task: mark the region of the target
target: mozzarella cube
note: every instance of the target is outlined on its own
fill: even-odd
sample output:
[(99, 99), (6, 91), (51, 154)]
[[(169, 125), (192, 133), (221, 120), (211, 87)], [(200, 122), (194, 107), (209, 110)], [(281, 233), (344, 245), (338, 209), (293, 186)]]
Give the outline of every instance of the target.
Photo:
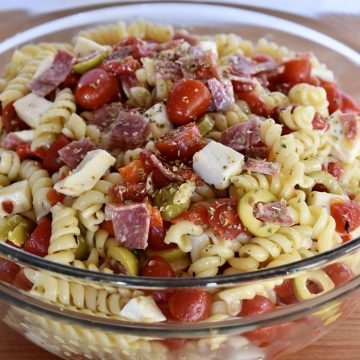
[(33, 77), (34, 79), (41, 75), (42, 74), (48, 69), (50, 68), (54, 59), (54, 56), (50, 55), (51, 56), (46, 57), (38, 66), (36, 71)]
[(211, 242), (209, 236), (205, 233), (202, 234), (197, 236), (189, 235), (189, 237), (191, 244), (191, 249), (190, 254), (192, 262), (193, 262), (197, 261), (200, 257), (202, 252), (207, 246), (211, 245)]
[(80, 194), (93, 188), (95, 185), (111, 166), (115, 164), (116, 159), (106, 151), (101, 149), (89, 151), (79, 165), (75, 168), (69, 176), (58, 182), (54, 186), (55, 190), (63, 194), (71, 196), (79, 196)]
[(215, 59), (219, 58), (218, 57), (217, 45), (216, 44), (214, 41), (206, 40), (208, 41), (200, 41), (198, 45), (201, 49), (205, 51), (210, 52), (214, 55)]
[(109, 47), (101, 45), (91, 40), (81, 36), (78, 36), (76, 40), (74, 48), (74, 52), (77, 57), (82, 57), (90, 54), (97, 51), (102, 53), (108, 51)]
[(14, 102), (13, 106), (18, 116), (28, 125), (32, 128), (38, 127), (40, 118), (52, 105), (53, 103), (44, 98), (37, 95), (33, 93), (31, 93)]
[[(32, 205), (32, 200), (30, 188), (27, 180), (23, 180), (12, 184), (1, 189), (0, 190), (0, 203), (8, 202), (12, 204), (12, 210), (10, 214), (14, 214), (25, 212), (31, 209)], [(4, 217), (9, 215), (9, 213), (4, 210), (4, 206), (0, 206), (0, 217)]]
[(166, 317), (162, 313), (151, 296), (140, 296), (139, 297), (131, 299), (123, 308), (119, 314), (121, 316), (127, 319), (135, 321), (151, 323), (156, 322), (161, 322), (166, 320)]
[(330, 206), (332, 201), (334, 200), (347, 201), (348, 199), (346, 195), (337, 195), (324, 192), (312, 191), (309, 196), (308, 204), (310, 205), (314, 205), (319, 206), (326, 208), (327, 211), (330, 216)]
[(196, 153), (193, 158), (193, 169), (200, 177), (203, 180), (207, 183), (213, 185), (218, 189), (226, 189), (230, 184), (230, 179), (232, 176), (240, 174), (244, 166), (244, 156), (231, 148), (215, 141), (212, 141), (203, 148), (203, 149)]
[(173, 128), (172, 124), (169, 119), (167, 113), (164, 103), (157, 103), (147, 110), (143, 115), (149, 120), (150, 132), (153, 138), (157, 139), (165, 135), (169, 131)]
[[(350, 140), (345, 137), (342, 126), (340, 117), (341, 113), (340, 111), (336, 111), (336, 112), (332, 114), (330, 118), (329, 117), (330, 128), (328, 132), (329, 136), (329, 142), (331, 145), (332, 149), (331, 153), (336, 157), (342, 161), (347, 163), (351, 163), (355, 161), (356, 157), (360, 156), (360, 131), (359, 129), (357, 132), (356, 138), (354, 140)], [(357, 126), (360, 130), (360, 121), (360, 117), (357, 117)]]

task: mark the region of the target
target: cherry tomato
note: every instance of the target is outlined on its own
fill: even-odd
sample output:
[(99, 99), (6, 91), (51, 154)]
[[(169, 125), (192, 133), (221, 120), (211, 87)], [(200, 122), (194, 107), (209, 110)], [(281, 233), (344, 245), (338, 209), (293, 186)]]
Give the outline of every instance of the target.
[(237, 93), (239, 100), (244, 100), (248, 105), (252, 113), (256, 114), (257, 115), (266, 117), (270, 114), (271, 110), (263, 100), (253, 91), (249, 91), (245, 92), (239, 92)]
[(31, 235), (29, 239), (26, 240), (24, 246), (24, 250), (30, 253), (43, 257), (48, 254), (48, 248), (50, 243), (51, 231), (51, 222), (48, 218), (44, 217), (39, 222), (37, 226)]
[(113, 228), (113, 224), (111, 220), (106, 220), (102, 222), (100, 226), (101, 228), (102, 229), (108, 232), (110, 236), (115, 236), (114, 230)]
[(53, 188), (52, 188), (48, 191), (47, 196), (47, 198), (49, 202), (52, 206), (56, 205), (58, 202), (62, 202), (64, 200), (65, 196), (64, 194), (59, 193)]
[(191, 206), (188, 210), (183, 211), (179, 216), (172, 220), (172, 224), (182, 220), (187, 220), (192, 222), (197, 225), (204, 226), (204, 227), (208, 225), (209, 223), (209, 217), (208, 208), (205, 206), (201, 204), (195, 203), (195, 204)]
[(281, 303), (287, 305), (297, 303), (298, 301), (296, 297), (293, 289), (291, 280), (287, 279), (282, 283), (282, 284), (275, 287), (275, 291), (277, 296)]
[(83, 108), (89, 110), (94, 110), (117, 99), (119, 95), (120, 89), (116, 78), (109, 74), (103, 69), (93, 69), (83, 74), (76, 88), (75, 94), (76, 102)]
[(20, 270), (20, 266), (11, 261), (6, 259), (0, 258), (0, 281), (3, 281), (12, 284), (17, 274)]
[(29, 129), (29, 126), (19, 118), (17, 114), (13, 105), (14, 102), (10, 102), (3, 108), (2, 113), (2, 123), (5, 129), (8, 133), (10, 132), (24, 130)]
[(172, 316), (177, 320), (183, 322), (193, 322), (207, 319), (210, 315), (211, 311), (212, 295), (207, 291), (187, 289), (182, 289), (184, 290), (179, 290), (173, 293), (169, 296), (169, 310)]
[(245, 228), (242, 224), (237, 212), (236, 204), (236, 200), (228, 198), (226, 199), (217, 199), (213, 201), (210, 205), (209, 210), (209, 224), (215, 233), (224, 239), (231, 240), (235, 238), (243, 232), (245, 232)]
[(20, 289), (27, 291), (31, 289), (33, 286), (33, 285), (26, 277), (22, 268), (17, 274), (15, 277), (13, 284), (15, 286)]
[(338, 180), (340, 179), (344, 172), (345, 171), (344, 168), (340, 162), (329, 162), (328, 166), (327, 167), (327, 171)]
[(168, 115), (171, 122), (177, 125), (183, 125), (195, 120), (206, 112), (211, 102), (211, 94), (205, 85), (200, 81), (189, 79), (182, 79), (175, 83), (171, 89), (168, 97), (167, 110)]
[(143, 268), (141, 273), (143, 276), (154, 277), (175, 277), (175, 274), (171, 267), (169, 263), (161, 257), (159, 256), (154, 256), (148, 260), (145, 264)]
[(351, 96), (344, 91), (340, 90), (342, 98), (342, 102), (341, 111), (344, 112), (355, 112), (359, 114), (360, 114), (360, 108), (359, 106)]
[(284, 70), (280, 77), (283, 82), (288, 83), (296, 84), (301, 83), (306, 83), (310, 81), (311, 75), (311, 64), (309, 58), (303, 57), (305, 58), (299, 58), (286, 61), (282, 64), (284, 68)]
[(239, 314), (241, 316), (250, 316), (269, 312), (273, 311), (276, 309), (276, 305), (273, 303), (267, 298), (263, 296), (257, 295), (252, 299), (250, 300), (243, 300), (242, 304), (242, 308)]
[(15, 150), (18, 155), (19, 156), (21, 161), (28, 159), (34, 159), (41, 160), (45, 158), (46, 154), (46, 150), (42, 147), (39, 148), (34, 151), (31, 150), (31, 145), (28, 143), (22, 143), (24, 144), (19, 144), (17, 145)]
[(170, 160), (175, 160), (179, 159), (184, 161), (191, 160), (193, 155), (198, 151), (202, 149), (205, 145), (205, 141), (198, 128), (194, 123), (192, 123), (179, 127), (169, 132), (163, 137), (158, 140), (155, 145), (160, 152), (163, 156)]
[(342, 202), (338, 201), (331, 202), (330, 209), (331, 215), (335, 219), (336, 223), (336, 231), (343, 233), (349, 233), (357, 229), (358, 226), (360, 226), (360, 205), (353, 201), (346, 201)]
[(320, 114), (317, 111), (312, 121), (312, 125), (314, 130), (317, 130), (326, 131), (329, 129), (330, 125), (328, 121)]
[(324, 268), (324, 270), (327, 274), (332, 280), (334, 282), (335, 286), (338, 286), (349, 281), (350, 280), (355, 276), (353, 272), (347, 265), (340, 263), (334, 263)]
[(51, 173), (53, 173), (59, 170), (62, 165), (64, 165), (64, 164), (60, 159), (58, 153), (59, 150), (69, 144), (71, 142), (62, 134), (58, 136), (58, 137), (50, 146), (49, 150), (47, 151), (46, 155), (42, 164), (43, 168), (50, 172)]
[(69, 88), (74, 91), (75, 91), (77, 85), (80, 78), (80, 74), (74, 73), (76, 72), (71, 72), (60, 86), (60, 87), (65, 88)]
[(342, 108), (343, 99), (340, 91), (337, 86), (333, 83), (323, 81), (322, 83), (321, 81), (321, 85), (325, 90), (327, 95), (327, 99), (329, 103), (328, 109), (330, 114)]
[(139, 62), (132, 57), (130, 56), (129, 56), (124, 59), (119, 61), (120, 60), (110, 60), (102, 64), (102, 68), (112, 75), (117, 76), (127, 76), (134, 77), (135, 75), (136, 70), (138, 70), (141, 66)]

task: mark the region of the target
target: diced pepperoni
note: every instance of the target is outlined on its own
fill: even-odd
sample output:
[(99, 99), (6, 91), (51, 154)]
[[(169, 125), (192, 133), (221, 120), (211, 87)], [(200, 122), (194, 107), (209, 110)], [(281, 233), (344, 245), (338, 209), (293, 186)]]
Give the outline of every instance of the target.
[(182, 75), (179, 64), (173, 61), (165, 59), (160, 59), (162, 60), (157, 60), (155, 63), (155, 71), (157, 75), (166, 80), (168, 79), (174, 81), (176, 81), (182, 78)]
[(95, 125), (101, 130), (107, 130), (117, 119), (119, 114), (123, 112), (124, 112), (124, 107), (122, 103), (120, 102), (114, 102), (109, 104), (108, 104), (98, 109), (94, 112), (94, 117), (89, 119), (90, 124)]
[(235, 102), (233, 87), (231, 82), (227, 79), (223, 79), (220, 81), (214, 78), (207, 80), (207, 84), (210, 91), (212, 97), (212, 101), (217, 111), (228, 111)]
[(232, 148), (237, 151), (240, 151), (249, 148), (250, 146), (258, 144), (260, 141), (260, 132), (256, 118), (242, 123), (234, 125), (225, 130), (222, 134), (221, 139), (221, 143)]
[(267, 59), (267, 61), (250, 61), (245, 58), (239, 54), (235, 54), (229, 57), (227, 67), (230, 72), (235, 75), (255, 75), (267, 71), (272, 71), (277, 68), (276, 63), (270, 58)]
[(150, 214), (147, 205), (143, 203), (139, 204), (120, 205), (110, 204), (106, 205), (105, 210), (105, 214), (112, 220), (116, 239), (121, 245), (131, 249), (146, 249), (148, 243), (148, 239), (150, 220)]
[(245, 165), (245, 169), (248, 170), (259, 173), (269, 175), (276, 175), (280, 172), (281, 166), (279, 163), (270, 162), (265, 160), (250, 158), (248, 158)]
[(340, 120), (343, 128), (344, 134), (346, 138), (352, 141), (356, 139), (358, 134), (359, 129), (358, 128), (358, 124), (355, 113), (343, 113), (345, 114), (341, 114)]
[(289, 226), (293, 225), (294, 221), (290, 215), (286, 206), (286, 201), (282, 199), (281, 201), (265, 204), (260, 202), (255, 206), (254, 210), (254, 214), (256, 218), (264, 222), (275, 223), (284, 226)]
[(50, 67), (29, 83), (28, 86), (33, 92), (40, 96), (44, 96), (48, 95), (51, 91), (55, 90), (60, 84), (64, 82), (72, 70), (73, 56), (67, 52), (62, 50), (58, 50), (52, 63)]
[(98, 148), (88, 139), (83, 138), (77, 141), (74, 141), (62, 148), (58, 151), (59, 157), (63, 162), (73, 168), (80, 164), (83, 159), (88, 152)]

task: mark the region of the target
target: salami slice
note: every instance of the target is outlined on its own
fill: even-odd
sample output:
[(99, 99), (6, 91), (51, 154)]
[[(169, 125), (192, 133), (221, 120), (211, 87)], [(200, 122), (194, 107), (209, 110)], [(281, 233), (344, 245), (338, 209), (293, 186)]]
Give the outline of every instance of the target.
[(96, 150), (97, 148), (92, 142), (87, 139), (83, 138), (77, 141), (74, 141), (62, 148), (58, 152), (59, 156), (61, 160), (72, 168), (76, 168), (81, 162), (85, 156), (89, 151)]
[(230, 56), (228, 60), (227, 67), (231, 74), (237, 75), (241, 76), (242, 75), (254, 76), (262, 72), (275, 70), (277, 67), (276, 63), (269, 58), (269, 61), (259, 62), (251, 61), (247, 59), (239, 54), (235, 54)]
[(262, 203), (258, 203), (254, 209), (254, 214), (256, 218), (264, 222), (275, 223), (284, 226), (289, 226), (293, 225), (294, 221), (290, 215), (288, 210), (286, 206), (286, 201), (282, 199), (281, 201), (266, 204)]
[(15, 150), (17, 146), (23, 144), (27, 143), (29, 142), (22, 139), (17, 135), (14, 133), (8, 133), (1, 143), (1, 147), (11, 150)]
[(245, 169), (248, 170), (258, 173), (264, 174), (267, 175), (276, 175), (280, 172), (281, 166), (279, 163), (270, 162), (265, 160), (260, 159), (248, 158), (245, 164)]
[(99, 129), (104, 130), (105, 130), (109, 129), (112, 124), (117, 120), (118, 116), (121, 112), (124, 112), (124, 108), (121, 102), (113, 102), (113, 103), (105, 105), (94, 112), (94, 117), (89, 119), (89, 123), (93, 125), (96, 125)]
[(215, 78), (207, 80), (207, 84), (211, 94), (213, 103), (217, 111), (228, 111), (235, 102), (233, 87), (231, 82), (227, 79), (223, 79), (220, 81)]

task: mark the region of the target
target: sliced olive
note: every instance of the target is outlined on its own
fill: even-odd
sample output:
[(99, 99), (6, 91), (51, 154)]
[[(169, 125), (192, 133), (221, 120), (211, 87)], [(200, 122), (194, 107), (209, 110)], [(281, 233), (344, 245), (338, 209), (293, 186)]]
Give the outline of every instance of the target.
[(4, 219), (0, 225), (0, 241), (4, 241), (8, 240), (17, 246), (21, 246), (30, 235), (34, 228), (34, 224), (30, 220), (26, 219), (19, 215), (16, 215), (10, 218)]
[(119, 246), (115, 247), (113, 247), (109, 249), (108, 254), (111, 258), (120, 263), (125, 269), (127, 273), (134, 276), (138, 275), (139, 271), (139, 263), (137, 258), (133, 252), (123, 247)]
[(179, 215), (190, 206), (190, 197), (181, 203), (175, 203), (174, 199), (176, 194), (179, 189), (179, 185), (172, 183), (162, 188), (155, 193), (154, 202), (155, 206), (158, 207), (161, 213), (162, 217), (165, 221), (170, 221)]
[(73, 71), (77, 73), (82, 74), (94, 68), (100, 64), (103, 61), (104, 57), (104, 53), (96, 52), (88, 56), (87, 56), (79, 62), (73, 65)]
[(85, 238), (81, 235), (80, 234), (77, 238), (78, 246), (75, 253), (75, 258), (78, 260), (84, 260), (88, 257), (89, 253), (89, 247), (87, 242)]
[(202, 117), (202, 118), (197, 124), (197, 126), (199, 130), (202, 135), (205, 135), (210, 132), (213, 128), (215, 124), (215, 121), (207, 114)]
[(146, 250), (146, 254), (150, 257), (156, 256), (156, 255), (161, 257), (170, 263), (174, 261), (178, 260), (184, 257), (187, 257), (187, 254), (180, 250), (181, 249), (177, 247), (170, 249), (157, 251), (153, 250)]
[(266, 223), (261, 221), (255, 217), (253, 211), (256, 204), (260, 202), (269, 203), (277, 200), (274, 195), (270, 192), (266, 190), (259, 189), (249, 191), (242, 196), (238, 202), (237, 209), (238, 214), (243, 224), (250, 232), (256, 236), (261, 237), (267, 237), (275, 233), (280, 227), (279, 225), (272, 223)]
[(344, 193), (343, 192), (339, 184), (334, 176), (333, 176), (329, 173), (325, 171), (315, 171), (317, 172), (310, 173), (308, 176), (312, 178), (315, 182), (323, 185), (327, 188), (330, 193), (338, 195), (342, 195)]

